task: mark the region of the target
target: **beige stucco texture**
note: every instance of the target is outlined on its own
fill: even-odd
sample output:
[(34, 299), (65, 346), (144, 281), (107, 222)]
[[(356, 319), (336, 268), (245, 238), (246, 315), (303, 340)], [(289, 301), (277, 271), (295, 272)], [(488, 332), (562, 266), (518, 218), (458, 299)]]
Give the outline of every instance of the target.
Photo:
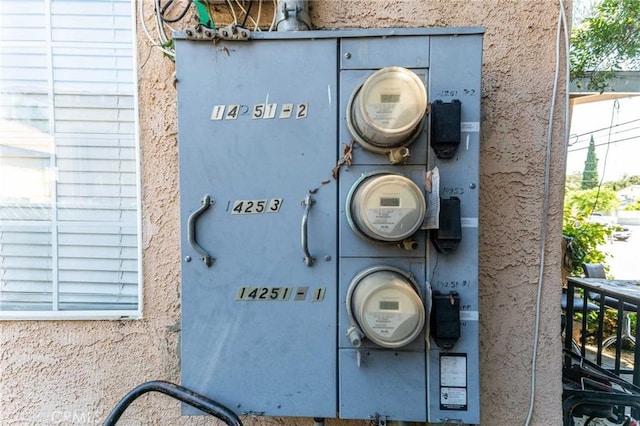
[[(560, 260), (561, 215), (564, 180), (564, 151), (561, 142), (562, 101), (557, 106), (552, 154), (549, 210), (543, 215), (545, 148), (554, 69), (558, 3), (550, 0), (312, 0), (311, 17), (316, 28), (484, 26), (486, 30), (484, 41), (481, 151), (480, 242), (481, 424), (494, 426), (524, 424), (529, 405), (536, 297), (540, 258), (542, 218), (548, 219), (546, 262), (542, 295), (535, 409), (532, 425), (561, 425)], [(134, 387), (148, 380), (161, 379), (179, 383), (180, 249), (176, 99), (173, 64), (148, 42), (139, 29), (139, 77), (143, 213), (144, 318), (140, 320), (112, 321), (11, 321), (0, 323), (0, 425), (63, 424), (100, 424), (121, 397)], [(181, 417), (179, 403), (156, 393), (140, 398), (127, 410), (121, 425), (199, 425), (222, 424), (211, 417)], [(311, 425), (311, 419), (246, 419), (246, 425)], [(361, 425), (366, 423), (328, 420), (327, 425)], [(150, 26), (153, 2), (145, 2)]]

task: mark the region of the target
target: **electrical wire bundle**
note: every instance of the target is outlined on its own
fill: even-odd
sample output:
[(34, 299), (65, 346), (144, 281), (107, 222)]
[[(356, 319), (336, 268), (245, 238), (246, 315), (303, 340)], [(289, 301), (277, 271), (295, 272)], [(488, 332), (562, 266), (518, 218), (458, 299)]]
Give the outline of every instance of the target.
[[(157, 36), (153, 37), (145, 21), (144, 6), (144, 0), (138, 0), (139, 12), (139, 17), (144, 33), (153, 46), (158, 48), (166, 55), (173, 59), (175, 55), (173, 46), (173, 42), (166, 30), (175, 31), (171, 24), (175, 24), (183, 20), (187, 15), (192, 4), (205, 8), (210, 18), (213, 14), (211, 7), (211, 2), (204, 0), (191, 0), (187, 1), (183, 9), (176, 14), (172, 13), (174, 9), (179, 2), (175, 0), (168, 0), (163, 5), (161, 0), (153, 0), (155, 25)], [(232, 19), (232, 24), (247, 28), (247, 23), (252, 31), (262, 31), (260, 24), (263, 12), (263, 0), (252, 0), (248, 1), (248, 7), (244, 7), (245, 0), (242, 0), (242, 4), (239, 0), (224, 0)], [(267, 31), (274, 31), (276, 27), (277, 0), (271, 0), (273, 4), (273, 12), (271, 22)], [(251, 12), (254, 3), (258, 3), (258, 8), (254, 18)], [(215, 25), (212, 19), (206, 24), (215, 30)], [(244, 16), (241, 23), (239, 21), (238, 16), (241, 11), (240, 17)]]
[(161, 2), (159, 0), (155, 0), (155, 9), (159, 18), (165, 23), (174, 23), (178, 22), (183, 19), (191, 6), (191, 2), (188, 2), (182, 11), (177, 17), (173, 18), (169, 18), (165, 16), (167, 11), (173, 4), (175, 0), (168, 0), (164, 6), (161, 6)]

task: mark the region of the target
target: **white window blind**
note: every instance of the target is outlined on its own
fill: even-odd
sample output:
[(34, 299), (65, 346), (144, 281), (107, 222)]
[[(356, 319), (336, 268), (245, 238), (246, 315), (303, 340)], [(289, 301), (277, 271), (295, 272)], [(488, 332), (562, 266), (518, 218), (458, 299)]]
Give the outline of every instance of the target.
[(0, 0), (0, 318), (94, 318), (137, 317), (141, 310), (139, 167), (138, 154), (134, 23), (131, 0)]

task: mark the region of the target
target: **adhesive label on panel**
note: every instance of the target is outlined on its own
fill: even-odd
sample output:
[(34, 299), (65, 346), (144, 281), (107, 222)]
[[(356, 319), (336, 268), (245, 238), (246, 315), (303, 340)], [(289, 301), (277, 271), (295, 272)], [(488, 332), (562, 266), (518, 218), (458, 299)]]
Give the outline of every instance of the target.
[(297, 105), (296, 114), (296, 119), (299, 119), (306, 118), (308, 114), (308, 103), (302, 103)]
[(224, 119), (224, 113), (226, 106), (227, 105), (215, 105), (213, 108), (212, 113), (210, 117), (210, 119), (215, 121)]
[(441, 396), (440, 401), (441, 409), (452, 410), (467, 410), (467, 389), (463, 388), (443, 387), (441, 390)]
[(480, 123), (478, 122), (461, 122), (461, 131), (464, 132), (479, 132), (480, 130)]
[(461, 227), (476, 228), (478, 227), (478, 218), (476, 217), (462, 217), (461, 220)]
[(288, 301), (293, 290), (289, 287), (257, 287), (243, 286), (238, 289), (235, 300), (240, 301)]
[(236, 200), (234, 202), (231, 214), (259, 214), (264, 213), (267, 205), (267, 200)]
[(253, 108), (252, 115), (252, 119), (259, 119), (263, 118), (265, 110), (265, 104), (255, 104)]
[(297, 301), (303, 301), (307, 298), (306, 297), (308, 291), (308, 287), (297, 287), (295, 293), (294, 300)]
[(268, 214), (269, 213), (275, 213), (279, 212), (282, 204), (283, 200), (282, 198), (276, 198), (271, 200), (267, 209)]
[(278, 103), (265, 103), (255, 104), (251, 106), (238, 104), (222, 105), (214, 105), (210, 117), (212, 121), (231, 120), (236, 120), (241, 116), (250, 115), (252, 120), (271, 119), (289, 119), (295, 114), (295, 119), (302, 119), (308, 117), (308, 102), (298, 104), (288, 103), (283, 103), (280, 107)]
[(440, 358), (440, 364), (441, 386), (451, 386), (464, 387), (467, 385), (466, 374), (466, 356), (462, 355), (442, 355)]
[(236, 200), (226, 208), (228, 212), (230, 205), (231, 209), (230, 213), (233, 215), (260, 214), (267, 212), (268, 213), (276, 213), (280, 211), (283, 199), (281, 198), (276, 198), (268, 200), (266, 199), (244, 200)]
[(321, 287), (319, 288), (318, 288), (313, 291), (311, 301), (314, 302), (319, 302), (323, 301), (326, 293), (326, 287)]
[(478, 311), (460, 311), (460, 320), (463, 321), (478, 321), (479, 319), (479, 315)]
[(440, 409), (447, 410), (467, 410), (467, 359), (466, 354), (449, 354), (440, 356)]
[(226, 120), (233, 120), (237, 119), (240, 114), (240, 105), (236, 104), (234, 105), (229, 105), (227, 109), (227, 111), (225, 117)]
[(266, 104), (265, 106), (265, 110), (264, 119), (271, 119), (275, 118), (277, 109), (277, 105), (276, 103), (272, 103), (270, 104)]
[(287, 119), (291, 117), (293, 112), (293, 104), (291, 103), (283, 103), (281, 111), (279, 117), (281, 119)]

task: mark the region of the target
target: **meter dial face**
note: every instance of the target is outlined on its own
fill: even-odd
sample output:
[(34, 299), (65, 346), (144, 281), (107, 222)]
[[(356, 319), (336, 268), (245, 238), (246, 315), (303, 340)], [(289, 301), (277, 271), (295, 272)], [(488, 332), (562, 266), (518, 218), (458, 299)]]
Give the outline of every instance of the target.
[(354, 288), (349, 301), (353, 316), (366, 337), (373, 342), (383, 347), (392, 348), (398, 348), (404, 346), (414, 340), (423, 329), (425, 318), (425, 310), (421, 299), (409, 279), (407, 274), (383, 267), (374, 267), (356, 276), (351, 284)]
[(422, 122), (427, 108), (427, 98), (425, 86), (419, 78), (410, 70), (399, 67), (388, 67), (380, 70), (371, 75), (352, 95), (347, 112), (349, 129), (355, 140), (368, 149), (376, 150), (382, 148), (390, 149), (399, 146), (407, 145), (413, 141), (422, 128)]
[(363, 86), (360, 100), (364, 110), (364, 116), (370, 124), (377, 126), (381, 129), (391, 132), (415, 127), (418, 122), (423, 119), (426, 108), (426, 98), (424, 85), (413, 73), (407, 70), (395, 68), (376, 73), (369, 78)]
[(382, 173), (365, 176), (355, 183), (351, 189), (347, 202), (347, 219), (352, 229), (360, 236), (382, 242), (400, 242), (415, 233), (420, 227), (424, 219), (426, 208), (425, 198), (418, 186), (411, 180), (401, 175), (386, 173)]

